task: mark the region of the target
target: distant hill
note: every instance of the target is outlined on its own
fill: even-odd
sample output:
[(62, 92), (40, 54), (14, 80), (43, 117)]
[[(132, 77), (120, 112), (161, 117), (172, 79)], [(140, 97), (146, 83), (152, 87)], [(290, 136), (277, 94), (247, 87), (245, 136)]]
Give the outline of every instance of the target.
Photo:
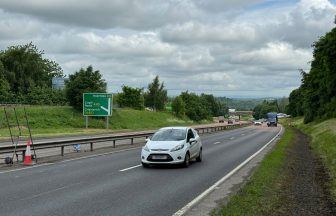
[(275, 100), (275, 98), (259, 98), (255, 99), (247, 98), (246, 99), (242, 98), (233, 98), (219, 97), (218, 99), (223, 102), (227, 104), (229, 108), (238, 110), (243, 111), (248, 111), (253, 110), (256, 105), (260, 104), (265, 100)]

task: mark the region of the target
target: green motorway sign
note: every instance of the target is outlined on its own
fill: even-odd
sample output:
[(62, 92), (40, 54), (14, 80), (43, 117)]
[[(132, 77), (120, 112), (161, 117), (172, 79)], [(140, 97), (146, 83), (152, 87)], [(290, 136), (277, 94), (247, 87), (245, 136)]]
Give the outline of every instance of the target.
[(86, 116), (111, 116), (112, 114), (112, 94), (104, 93), (84, 93), (83, 96), (83, 115)]

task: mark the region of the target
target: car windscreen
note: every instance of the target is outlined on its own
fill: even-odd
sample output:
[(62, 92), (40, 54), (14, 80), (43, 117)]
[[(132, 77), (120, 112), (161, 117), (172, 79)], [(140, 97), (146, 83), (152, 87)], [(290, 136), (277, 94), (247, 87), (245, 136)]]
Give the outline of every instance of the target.
[(153, 135), (151, 139), (153, 141), (177, 141), (184, 140), (186, 137), (186, 130), (184, 129), (163, 129), (165, 130), (160, 130)]

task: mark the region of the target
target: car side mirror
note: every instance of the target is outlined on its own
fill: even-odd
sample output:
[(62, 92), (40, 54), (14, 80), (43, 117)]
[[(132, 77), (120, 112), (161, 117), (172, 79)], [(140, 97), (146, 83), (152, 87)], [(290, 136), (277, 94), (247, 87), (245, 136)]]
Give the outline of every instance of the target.
[(146, 142), (150, 141), (150, 138), (149, 137), (145, 139)]
[(194, 143), (195, 141), (196, 143), (196, 139), (194, 138), (190, 138), (189, 141), (190, 144)]

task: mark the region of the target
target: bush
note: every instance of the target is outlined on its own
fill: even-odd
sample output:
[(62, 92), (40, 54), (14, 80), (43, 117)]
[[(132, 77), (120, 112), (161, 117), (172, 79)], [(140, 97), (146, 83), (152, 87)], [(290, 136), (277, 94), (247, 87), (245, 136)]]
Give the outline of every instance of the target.
[(123, 86), (122, 89), (123, 92), (118, 94), (117, 99), (117, 101), (120, 107), (127, 107), (136, 109), (140, 110), (144, 109), (144, 104), (143, 89), (128, 87), (130, 86)]
[(183, 118), (185, 115), (186, 107), (184, 106), (186, 106), (184, 102), (180, 96), (176, 97), (172, 102), (172, 110), (174, 114), (178, 117)]

